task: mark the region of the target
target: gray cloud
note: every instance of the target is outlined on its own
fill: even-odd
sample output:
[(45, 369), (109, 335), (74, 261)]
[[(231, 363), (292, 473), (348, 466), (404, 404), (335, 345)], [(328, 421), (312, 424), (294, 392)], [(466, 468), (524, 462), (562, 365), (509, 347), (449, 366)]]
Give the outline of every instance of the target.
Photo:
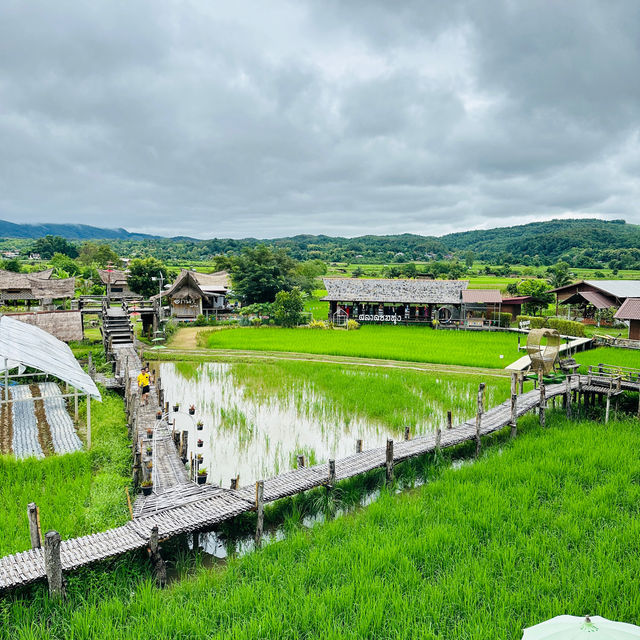
[(415, 232), (429, 234), (567, 215), (621, 217), (639, 223), (640, 176), (640, 14), (633, 0), (586, 2), (487, 2), (415, 3), (310, 1), (257, 3), (158, 2), (7, 2), (0, 9), (0, 217), (16, 221), (69, 221), (169, 234), (266, 237), (304, 233), (345, 234)]

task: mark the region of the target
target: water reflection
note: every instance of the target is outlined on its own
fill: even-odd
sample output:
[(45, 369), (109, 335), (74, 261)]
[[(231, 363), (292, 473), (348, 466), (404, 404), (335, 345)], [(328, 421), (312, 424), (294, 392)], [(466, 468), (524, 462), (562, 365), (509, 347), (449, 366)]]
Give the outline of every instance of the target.
[[(158, 363), (166, 400), (172, 405), (180, 402), (180, 412), (173, 414), (176, 429), (189, 431), (189, 453), (203, 455), (203, 465), (209, 472), (208, 482), (228, 487), (231, 479), (239, 475), (241, 486), (294, 468), (297, 454), (304, 454), (309, 464), (346, 456), (354, 452), (356, 439), (363, 439), (365, 448), (385, 445), (387, 437), (400, 438), (402, 434), (385, 425), (334, 410), (329, 402), (308, 383), (302, 382), (289, 393), (258, 393), (233, 375), (232, 365), (224, 363)], [(191, 404), (196, 408), (194, 416), (187, 414)], [(197, 420), (205, 423), (202, 431), (197, 430)], [(414, 433), (426, 430), (425, 426), (414, 429)], [(198, 439), (202, 440), (202, 447), (197, 446)]]

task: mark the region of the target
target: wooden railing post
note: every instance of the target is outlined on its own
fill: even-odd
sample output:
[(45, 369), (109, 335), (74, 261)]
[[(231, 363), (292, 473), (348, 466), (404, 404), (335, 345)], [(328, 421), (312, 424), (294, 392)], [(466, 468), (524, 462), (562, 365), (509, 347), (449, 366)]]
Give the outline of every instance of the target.
[(518, 375), (519, 377), (519, 393), (521, 396), (524, 392), (524, 375), (521, 371)]
[(356, 453), (362, 453), (363, 447), (363, 440), (361, 439), (357, 439), (356, 442)]
[(475, 458), (479, 457), (480, 452), (481, 448), (481, 417), (483, 413), (483, 396), (485, 387), (485, 383), (480, 383), (478, 391), (477, 403), (476, 424), (476, 447)]
[(230, 488), (233, 490), (237, 490), (238, 488), (239, 480), (239, 476), (235, 476), (237, 477), (231, 478), (230, 484)]
[(511, 427), (511, 434), (510, 434), (512, 438), (516, 437), (517, 433), (517, 393), (518, 373), (514, 372), (511, 376), (511, 419), (510, 423)]
[(569, 420), (572, 416), (571, 403), (571, 389), (572, 377), (570, 373), (566, 378), (565, 403), (566, 412), (566, 416)]
[(407, 441), (411, 439), (410, 431), (410, 427), (408, 426), (406, 426), (404, 432), (404, 440)]
[(256, 547), (260, 547), (262, 539), (264, 523), (264, 481), (257, 481), (256, 484), (255, 499), (255, 503), (257, 516), (257, 520), (255, 536), (255, 541)]
[(335, 460), (331, 459), (328, 463), (328, 489), (332, 489), (335, 484), (335, 479), (336, 475), (335, 468)]
[(305, 467), (305, 456), (303, 455), (298, 455), (297, 458), (297, 466), (299, 469)]
[(447, 429), (452, 429), (452, 412), (453, 411), (449, 410), (447, 412)]
[(61, 555), (60, 554), (61, 538), (59, 533), (53, 530), (46, 533), (44, 541), (44, 558), (45, 568), (49, 589), (49, 594), (53, 597), (64, 597), (65, 593), (65, 588), (62, 571)]
[(539, 389), (540, 393), (539, 404), (539, 421), (541, 426), (545, 428), (545, 421), (546, 399), (546, 391), (544, 383), (543, 375), (542, 371), (539, 371), (538, 376)]
[(167, 577), (166, 566), (160, 554), (158, 525), (154, 525), (151, 531), (148, 551), (153, 567), (154, 576), (156, 583), (159, 587), (163, 587), (166, 585)]
[(393, 455), (394, 443), (392, 439), (387, 439), (386, 448), (386, 458), (385, 463), (386, 479), (386, 483), (389, 484), (393, 482), (393, 465), (394, 467)]
[(27, 512), (29, 524), (31, 547), (35, 549), (41, 548), (41, 535), (39, 521), (39, 514), (37, 505), (33, 502), (28, 504)]

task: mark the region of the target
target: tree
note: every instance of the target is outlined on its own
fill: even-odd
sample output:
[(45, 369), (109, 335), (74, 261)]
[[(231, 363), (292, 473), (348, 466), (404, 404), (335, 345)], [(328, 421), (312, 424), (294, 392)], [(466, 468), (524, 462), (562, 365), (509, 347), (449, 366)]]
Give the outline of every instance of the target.
[(17, 273), (21, 273), (21, 267), (20, 263), (17, 259), (13, 258), (13, 259), (4, 260), (0, 262), (0, 268), (4, 270)]
[(530, 296), (534, 299), (525, 305), (533, 314), (546, 307), (553, 301), (553, 294), (549, 293), (550, 285), (543, 280), (535, 279), (527, 279), (520, 282), (518, 286), (518, 294), (524, 296)]
[(264, 245), (259, 245), (254, 248), (247, 247), (234, 259), (231, 274), (233, 289), (234, 294), (245, 304), (250, 304), (258, 302), (274, 302), (277, 293), (282, 290), (288, 291), (294, 287), (294, 271), (296, 263), (283, 249), (274, 250)]
[(304, 308), (302, 293), (298, 287), (294, 287), (291, 291), (279, 291), (276, 295), (274, 306), (275, 320), (281, 325), (285, 327), (294, 327), (301, 323), (301, 314)]
[(39, 238), (34, 244), (30, 252), (40, 254), (41, 258), (50, 259), (57, 253), (63, 254), (71, 258), (75, 258), (78, 256), (78, 252), (75, 246), (64, 238), (57, 236), (48, 235), (43, 238)]
[(323, 261), (315, 259), (298, 263), (295, 268), (294, 273), (295, 284), (304, 292), (312, 295), (314, 289), (318, 288), (318, 278), (327, 273), (327, 266)]
[(158, 278), (161, 273), (165, 283), (168, 281), (168, 271), (161, 261), (152, 257), (142, 259), (134, 259), (130, 262), (129, 267), (128, 283), (131, 290), (147, 298), (159, 293), (159, 285), (157, 281), (152, 280), (152, 278)]
[(55, 253), (51, 260), (51, 264), (58, 273), (63, 271), (72, 276), (74, 276), (80, 273), (80, 268), (75, 260), (64, 254), (60, 253)]
[(569, 284), (571, 280), (569, 272), (569, 264), (563, 261), (560, 261), (548, 268), (547, 273), (547, 279), (552, 288), (557, 288)]
[(464, 253), (465, 264), (467, 268), (471, 268), (473, 265), (474, 259), (474, 255), (473, 251), (469, 250)]
[(88, 241), (83, 243), (81, 247), (78, 260), (81, 264), (89, 266), (96, 265), (101, 268), (105, 268), (110, 263), (115, 267), (120, 266), (121, 260), (117, 253), (113, 250), (109, 244)]

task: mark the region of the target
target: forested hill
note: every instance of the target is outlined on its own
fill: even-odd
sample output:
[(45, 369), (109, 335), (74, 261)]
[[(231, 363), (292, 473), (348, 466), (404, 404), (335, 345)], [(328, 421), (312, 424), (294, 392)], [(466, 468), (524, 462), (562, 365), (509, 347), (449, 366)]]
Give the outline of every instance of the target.
[(88, 239), (106, 239), (121, 256), (152, 255), (164, 260), (201, 260), (228, 253), (236, 254), (244, 248), (262, 243), (285, 250), (297, 260), (319, 259), (328, 262), (381, 263), (438, 260), (455, 257), (463, 261), (472, 259), (495, 264), (523, 264), (548, 265), (563, 260), (576, 267), (599, 268), (604, 265), (613, 268), (640, 268), (640, 226), (628, 224), (623, 220), (607, 221), (592, 219), (565, 219), (483, 230), (461, 232), (438, 237), (409, 234), (380, 236), (368, 235), (352, 238), (317, 235), (305, 235), (265, 240), (253, 238), (238, 239), (218, 238), (199, 240), (186, 237), (164, 238), (131, 233), (123, 229), (103, 229), (86, 225), (57, 224), (21, 225), (0, 221), (0, 237), (25, 239), (57, 235), (76, 242)]
[(132, 233), (123, 228), (113, 229), (103, 228), (81, 224), (48, 223), (36, 224), (19, 224), (0, 220), (0, 238), (40, 238), (48, 235), (59, 236), (71, 240), (102, 239), (135, 239), (152, 238), (153, 236), (144, 234)]
[(532, 258), (537, 256), (545, 263), (563, 258), (573, 261), (578, 257), (601, 259), (601, 255), (625, 249), (640, 249), (640, 226), (628, 224), (623, 220), (608, 221), (593, 219), (567, 219), (533, 223), (516, 226), (464, 232), (445, 235), (440, 238), (443, 244), (453, 251), (472, 251), (477, 258), (495, 261), (507, 261), (513, 263), (527, 256)]

